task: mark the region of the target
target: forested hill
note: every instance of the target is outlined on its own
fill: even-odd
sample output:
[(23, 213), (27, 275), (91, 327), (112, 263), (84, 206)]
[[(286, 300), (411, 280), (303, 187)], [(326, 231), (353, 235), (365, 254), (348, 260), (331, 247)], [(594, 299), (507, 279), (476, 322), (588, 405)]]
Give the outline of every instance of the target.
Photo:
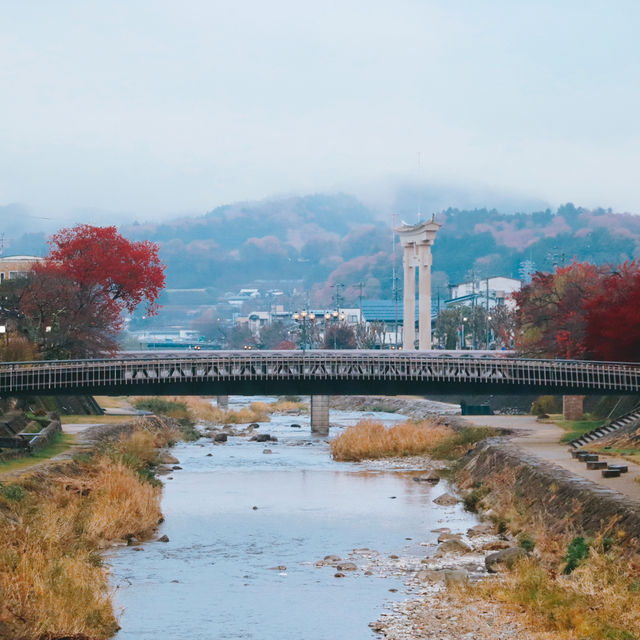
[[(314, 291), (318, 303), (331, 296), (330, 284), (345, 283), (347, 296), (355, 300), (363, 282), (365, 298), (390, 297), (392, 282), (392, 240), (390, 216), (365, 205), (350, 195), (338, 194), (273, 199), (222, 206), (200, 217), (183, 218), (160, 224), (134, 224), (121, 230), (126, 236), (134, 240), (148, 239), (160, 243), (162, 257), (167, 264), (167, 286), (171, 288), (209, 287), (220, 292), (236, 290), (253, 284), (287, 288), (287, 282), (302, 281), (305, 290)], [(554, 211), (547, 210), (534, 213), (507, 213), (483, 209), (465, 210), (449, 209), (435, 215), (443, 225), (434, 245), (434, 287), (463, 280), (471, 273), (480, 278), (497, 274), (519, 277), (524, 263), (537, 270), (551, 270), (554, 264), (568, 263), (574, 259), (617, 264), (640, 256), (640, 216), (601, 210), (587, 210), (567, 204)], [(11, 253), (30, 252), (18, 242), (9, 247)], [(35, 239), (32, 235), (23, 239), (31, 248)], [(398, 268), (401, 275), (401, 256), (398, 250)]]
[[(325, 298), (330, 295), (330, 284), (340, 282), (346, 284), (348, 295), (354, 299), (362, 281), (366, 297), (390, 297), (392, 274), (392, 242), (390, 224), (353, 197), (341, 195), (317, 195), (249, 203), (241, 203), (220, 207), (199, 218), (188, 218), (160, 225), (136, 225), (123, 230), (130, 238), (150, 239), (161, 243), (163, 256), (169, 266), (167, 273), (169, 287), (212, 287), (224, 291), (266, 280), (270, 282), (303, 280), (306, 290), (314, 290)], [(479, 277), (501, 274), (518, 277), (526, 260), (536, 269), (547, 270), (574, 259), (618, 263), (640, 256), (640, 216), (601, 210), (590, 211), (567, 204), (554, 211), (508, 214), (486, 209), (464, 210), (449, 209), (436, 215), (443, 225), (435, 243), (433, 267), (436, 285), (463, 280), (471, 271)], [(398, 251), (398, 267), (402, 260)]]

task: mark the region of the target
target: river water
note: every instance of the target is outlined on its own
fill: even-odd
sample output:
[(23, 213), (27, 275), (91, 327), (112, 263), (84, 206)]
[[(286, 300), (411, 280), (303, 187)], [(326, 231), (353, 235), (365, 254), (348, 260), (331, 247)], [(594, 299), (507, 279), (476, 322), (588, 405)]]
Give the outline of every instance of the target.
[[(462, 532), (476, 521), (458, 506), (443, 507), (433, 504), (433, 499), (448, 489), (444, 481), (435, 486), (412, 480), (416, 472), (387, 470), (383, 466), (332, 462), (325, 439), (310, 436), (309, 416), (273, 416), (270, 423), (261, 423), (260, 430), (278, 436), (278, 442), (259, 443), (232, 437), (224, 445), (215, 445), (207, 438), (195, 443), (181, 443), (172, 450), (182, 468), (165, 481), (162, 507), (165, 518), (158, 535), (167, 534), (169, 543), (154, 541), (139, 547), (121, 547), (109, 555), (117, 609), (121, 610), (119, 640), (227, 640), (239, 638), (261, 640), (358, 640), (376, 637), (367, 625), (394, 601), (407, 597), (402, 580), (396, 576), (364, 575), (367, 554), (424, 556), (432, 551), (438, 534), (431, 530), (443, 526)], [(313, 563), (331, 554), (355, 561), (359, 569), (337, 579), (335, 567), (318, 567)], [(332, 435), (370, 414), (331, 410)], [(404, 418), (396, 414), (375, 413), (375, 418), (390, 425)], [(371, 551), (352, 558), (348, 554), (365, 547)], [(235, 403), (247, 403), (257, 398), (236, 398)]]

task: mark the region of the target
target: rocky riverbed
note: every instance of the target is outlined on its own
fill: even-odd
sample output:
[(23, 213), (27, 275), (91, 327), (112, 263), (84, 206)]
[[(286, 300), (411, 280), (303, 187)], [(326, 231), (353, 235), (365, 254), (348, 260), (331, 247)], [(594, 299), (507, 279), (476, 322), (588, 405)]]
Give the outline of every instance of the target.
[[(511, 638), (523, 638), (524, 625), (517, 615), (495, 604), (465, 594), (464, 585), (480, 580), (499, 579), (500, 572), (508, 568), (514, 559), (525, 554), (512, 536), (497, 533), (495, 525), (489, 520), (465, 529), (455, 529), (445, 526), (432, 529), (429, 533), (437, 535), (437, 541), (406, 539), (405, 553), (388, 555), (373, 549), (355, 549), (345, 557), (330, 555), (314, 563), (316, 567), (324, 567), (333, 572), (336, 578), (363, 579), (396, 577), (404, 582), (408, 598), (394, 603), (368, 626), (382, 637), (391, 640), (421, 640), (425, 639), (452, 640), (505, 640)], [(366, 461), (360, 464), (365, 467), (382, 471), (409, 471), (415, 482), (436, 485), (439, 481), (438, 471), (445, 465), (422, 456)], [(447, 522), (455, 508), (459, 507), (460, 497), (451, 493), (443, 493), (431, 501), (440, 508), (441, 520)]]

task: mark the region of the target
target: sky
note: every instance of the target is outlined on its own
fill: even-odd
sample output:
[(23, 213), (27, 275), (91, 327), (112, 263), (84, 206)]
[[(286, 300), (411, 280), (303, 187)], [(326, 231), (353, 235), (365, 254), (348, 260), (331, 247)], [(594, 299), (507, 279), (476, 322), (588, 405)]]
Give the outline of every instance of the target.
[(296, 0), (55, 0), (0, 0), (0, 204), (21, 203), (39, 215), (64, 218), (70, 211), (91, 210), (108, 221), (113, 214), (151, 220), (183, 213), (203, 213), (223, 203), (268, 197), (274, 194), (340, 190), (366, 194), (380, 185), (407, 180), (509, 192), (555, 204), (566, 202), (640, 213), (637, 173), (640, 162), (640, 4), (635, 0), (596, 1), (584, 0), (325, 0), (313, 3)]

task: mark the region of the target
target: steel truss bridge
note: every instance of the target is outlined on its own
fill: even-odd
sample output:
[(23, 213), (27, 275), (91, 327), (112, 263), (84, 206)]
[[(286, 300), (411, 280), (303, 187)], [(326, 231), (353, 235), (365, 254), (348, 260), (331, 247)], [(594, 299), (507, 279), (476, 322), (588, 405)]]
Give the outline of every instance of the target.
[(78, 394), (115, 395), (282, 395), (415, 394), (419, 395), (475, 393), (498, 394), (540, 393), (551, 394), (640, 394), (640, 364), (528, 359), (466, 355), (462, 357), (443, 356), (433, 352), (323, 350), (319, 351), (225, 351), (192, 354), (176, 353), (155, 354), (146, 352), (115, 359), (0, 363), (0, 397), (30, 395)]

